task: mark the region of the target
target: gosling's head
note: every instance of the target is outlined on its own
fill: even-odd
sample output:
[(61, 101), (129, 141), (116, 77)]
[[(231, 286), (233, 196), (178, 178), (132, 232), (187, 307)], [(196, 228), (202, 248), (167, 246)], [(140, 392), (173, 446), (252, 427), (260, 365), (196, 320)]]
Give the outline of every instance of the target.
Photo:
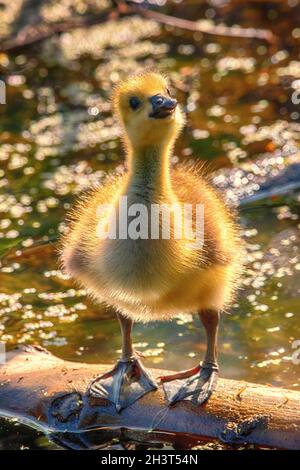
[(133, 76), (120, 83), (115, 90), (113, 98), (114, 107), (125, 130), (125, 140), (130, 142), (133, 148), (138, 148), (149, 146), (156, 146), (167, 145), (173, 142), (178, 134), (184, 123), (184, 117), (178, 105), (177, 100), (172, 97), (169, 90), (167, 80), (162, 75), (152, 72), (147, 72), (142, 74)]

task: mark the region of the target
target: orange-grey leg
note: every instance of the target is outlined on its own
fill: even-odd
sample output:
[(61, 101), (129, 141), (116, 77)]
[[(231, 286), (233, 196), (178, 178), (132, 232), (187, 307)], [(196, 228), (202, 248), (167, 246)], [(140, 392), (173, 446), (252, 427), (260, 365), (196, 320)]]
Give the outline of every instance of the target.
[(207, 348), (205, 357), (202, 364), (194, 368), (176, 373), (172, 375), (159, 377), (163, 384), (164, 391), (169, 404), (172, 405), (179, 401), (186, 400), (198, 405), (202, 404), (209, 398), (216, 387), (218, 376), (217, 347), (217, 338), (220, 313), (213, 310), (203, 310), (199, 312), (199, 316), (205, 329), (207, 338)]
[(120, 359), (112, 370), (96, 378), (89, 386), (88, 393), (93, 396), (103, 398), (108, 400), (115, 404), (116, 410), (119, 412), (133, 403), (145, 394), (157, 388), (157, 384), (148, 371), (144, 367), (141, 362), (137, 357), (132, 345), (132, 331), (133, 321), (117, 313), (117, 315), (120, 325), (122, 337), (122, 353)]

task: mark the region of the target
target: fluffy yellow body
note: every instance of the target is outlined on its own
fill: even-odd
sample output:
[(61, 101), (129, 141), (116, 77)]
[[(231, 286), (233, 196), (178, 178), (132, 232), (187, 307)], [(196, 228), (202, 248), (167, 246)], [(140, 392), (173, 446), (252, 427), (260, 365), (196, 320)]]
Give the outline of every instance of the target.
[[(228, 308), (240, 281), (242, 252), (242, 246), (237, 229), (229, 210), (199, 171), (185, 167), (170, 170), (169, 162), (174, 141), (183, 124), (183, 116), (178, 107), (173, 115), (164, 119), (149, 119), (150, 105), (148, 96), (166, 93), (166, 80), (159, 75), (150, 73), (128, 80), (115, 91), (114, 104), (124, 129), (124, 139), (127, 155), (128, 171), (122, 175), (112, 176), (100, 187), (83, 196), (71, 213), (71, 222), (68, 233), (64, 236), (61, 257), (65, 271), (83, 285), (96, 300), (112, 306), (121, 313), (137, 321), (146, 322), (159, 319), (168, 319), (179, 313), (196, 312), (203, 309), (222, 310)], [(153, 204), (204, 205), (204, 244), (196, 249), (187, 237), (164, 239), (109, 239), (99, 235), (99, 206), (104, 204), (117, 207), (121, 196), (127, 196), (128, 204), (143, 204), (149, 208)], [(130, 110), (128, 100), (131, 95), (138, 96), (143, 104), (137, 113)], [(109, 211), (105, 216), (109, 221)]]

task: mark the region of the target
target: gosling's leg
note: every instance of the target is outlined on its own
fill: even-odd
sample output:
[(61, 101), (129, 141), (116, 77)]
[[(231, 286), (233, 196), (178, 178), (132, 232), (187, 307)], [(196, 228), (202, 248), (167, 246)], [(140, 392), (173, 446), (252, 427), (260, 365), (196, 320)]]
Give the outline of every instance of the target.
[(112, 370), (96, 378), (90, 385), (88, 389), (88, 393), (93, 396), (106, 399), (114, 403), (118, 412), (127, 407), (133, 403), (145, 394), (157, 388), (157, 385), (149, 372), (143, 366), (141, 362), (136, 356), (135, 352), (132, 345), (132, 338), (131, 336), (133, 321), (117, 313), (117, 315), (120, 325), (122, 337), (122, 353), (120, 359)]
[(164, 388), (165, 394), (170, 405), (182, 400), (188, 400), (195, 404), (200, 405), (205, 402), (209, 398), (216, 387), (218, 376), (217, 347), (217, 338), (220, 313), (213, 310), (203, 310), (199, 312), (199, 316), (205, 329), (207, 338), (207, 348), (205, 358), (202, 364), (190, 370), (182, 371), (172, 375), (160, 377)]

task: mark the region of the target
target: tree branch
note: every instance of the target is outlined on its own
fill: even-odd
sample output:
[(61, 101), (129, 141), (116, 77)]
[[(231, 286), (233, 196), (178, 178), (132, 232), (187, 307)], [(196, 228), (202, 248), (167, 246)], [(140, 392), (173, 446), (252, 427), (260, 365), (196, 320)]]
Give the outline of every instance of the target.
[[(101, 443), (111, 438), (112, 431), (120, 433), (122, 429), (144, 429), (144, 437), (150, 439), (151, 432), (186, 433), (192, 437), (218, 439), (231, 444), (239, 444), (243, 443), (287, 449), (300, 449), (300, 392), (228, 379), (220, 379), (216, 390), (208, 402), (200, 407), (196, 407), (187, 402), (181, 402), (171, 408), (167, 406), (161, 386), (157, 391), (149, 393), (119, 414), (110, 402), (88, 397), (86, 391), (88, 384), (95, 376), (108, 370), (109, 366), (70, 362), (61, 360), (40, 347), (27, 347), (10, 353), (5, 364), (0, 367), (0, 415), (19, 418), (52, 432), (63, 445), (71, 447), (80, 446), (80, 438), (86, 447), (91, 445), (88, 441), (90, 437), (102, 439)], [(153, 376), (159, 376), (166, 371), (152, 370)], [(97, 433), (86, 432), (97, 427)]]
[(139, 15), (143, 17), (157, 22), (166, 25), (190, 31), (219, 36), (262, 40), (272, 44), (276, 43), (277, 39), (270, 30), (251, 28), (244, 28), (237, 26), (231, 27), (223, 25), (214, 25), (205, 20), (193, 21), (175, 17), (150, 10), (134, 5), (128, 5), (122, 2), (119, 7), (113, 10), (108, 10), (98, 15), (90, 15), (83, 17), (77, 18), (61, 23), (28, 25), (19, 32), (16, 37), (8, 39), (2, 43), (1, 52), (15, 52), (25, 47), (41, 42), (54, 35), (63, 33), (74, 29), (102, 23), (109, 20), (113, 20), (121, 16)]

